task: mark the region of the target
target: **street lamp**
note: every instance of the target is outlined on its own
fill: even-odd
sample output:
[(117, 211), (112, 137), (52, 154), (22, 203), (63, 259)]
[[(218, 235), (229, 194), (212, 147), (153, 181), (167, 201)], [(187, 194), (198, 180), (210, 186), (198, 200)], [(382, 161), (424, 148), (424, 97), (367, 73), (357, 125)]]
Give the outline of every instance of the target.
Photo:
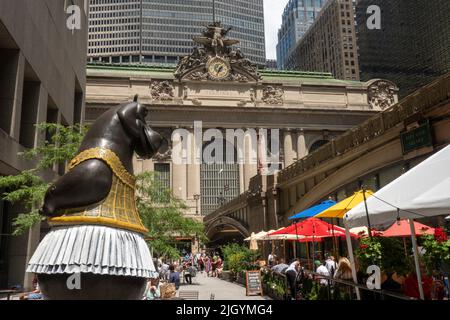
[(195, 194), (193, 195), (195, 202), (196, 200), (196, 215), (200, 214), (199, 213), (199, 207), (198, 202), (201, 197), (201, 195), (199, 194)]

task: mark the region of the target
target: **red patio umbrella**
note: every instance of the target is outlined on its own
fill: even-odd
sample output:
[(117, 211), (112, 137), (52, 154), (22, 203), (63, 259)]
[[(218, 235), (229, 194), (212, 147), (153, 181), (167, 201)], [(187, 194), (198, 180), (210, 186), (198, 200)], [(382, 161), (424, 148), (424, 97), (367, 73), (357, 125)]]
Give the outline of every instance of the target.
[[(314, 251), (314, 242), (321, 242), (323, 238), (330, 237), (341, 236), (345, 237), (345, 230), (337, 226), (328, 223), (319, 219), (315, 218), (310, 218), (292, 225), (285, 228), (269, 234), (269, 236), (274, 235), (289, 234), (308, 237), (296, 240), (302, 242), (313, 242), (313, 253)], [(352, 237), (358, 237), (357, 235), (351, 234)], [(313, 256), (314, 259), (314, 253)]]
[[(316, 238), (333, 237), (333, 229), (334, 231), (334, 236), (345, 236), (345, 229), (335, 225), (330, 224), (326, 222), (316, 218), (310, 218), (292, 225), (285, 228), (269, 234), (269, 235), (292, 234), (301, 236), (312, 237)], [(359, 237), (355, 234), (351, 234), (352, 237)], [(304, 240), (307, 238), (299, 239), (300, 240)]]
[[(395, 223), (382, 234), (383, 237), (399, 237), (403, 238), (403, 242), (406, 258), (408, 255), (406, 243), (406, 237), (411, 237), (411, 228), (409, 222), (406, 220), (401, 220)], [(434, 228), (425, 225), (414, 221), (414, 228), (417, 236), (427, 234), (434, 235)]]
[[(411, 237), (411, 229), (408, 220), (401, 220), (395, 223), (385, 231), (383, 232), (382, 236), (387, 237)], [(434, 235), (435, 229), (433, 228), (417, 222), (414, 222), (415, 232), (416, 230), (416, 236), (425, 235), (425, 234)]]

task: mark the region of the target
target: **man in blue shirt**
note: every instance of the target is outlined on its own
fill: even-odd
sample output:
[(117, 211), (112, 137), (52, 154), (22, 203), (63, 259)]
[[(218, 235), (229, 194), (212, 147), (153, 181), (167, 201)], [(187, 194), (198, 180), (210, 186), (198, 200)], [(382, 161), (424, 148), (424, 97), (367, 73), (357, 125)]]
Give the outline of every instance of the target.
[(176, 271), (175, 272), (175, 267), (172, 263), (169, 268), (170, 272), (169, 279), (169, 283), (174, 283), (177, 290), (179, 289), (180, 285), (180, 273)]

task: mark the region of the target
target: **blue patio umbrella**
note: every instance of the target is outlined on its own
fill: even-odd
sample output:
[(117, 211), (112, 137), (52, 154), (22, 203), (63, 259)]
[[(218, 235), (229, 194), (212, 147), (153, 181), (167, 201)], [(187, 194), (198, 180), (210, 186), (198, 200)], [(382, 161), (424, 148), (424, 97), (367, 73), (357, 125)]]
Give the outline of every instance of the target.
[(328, 200), (323, 202), (318, 205), (311, 207), (305, 210), (290, 217), (289, 216), (289, 220), (292, 220), (301, 219), (313, 217), (328, 209), (336, 204), (336, 202), (331, 200)]

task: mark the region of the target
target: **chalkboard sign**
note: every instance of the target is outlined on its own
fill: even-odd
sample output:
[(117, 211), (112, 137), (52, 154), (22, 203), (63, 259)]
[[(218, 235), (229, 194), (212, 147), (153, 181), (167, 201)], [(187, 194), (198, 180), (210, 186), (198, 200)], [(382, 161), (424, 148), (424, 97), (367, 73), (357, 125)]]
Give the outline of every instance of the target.
[(246, 294), (247, 296), (252, 295), (261, 295), (263, 294), (262, 290), (261, 279), (260, 271), (259, 270), (257, 271), (247, 271), (246, 274)]

